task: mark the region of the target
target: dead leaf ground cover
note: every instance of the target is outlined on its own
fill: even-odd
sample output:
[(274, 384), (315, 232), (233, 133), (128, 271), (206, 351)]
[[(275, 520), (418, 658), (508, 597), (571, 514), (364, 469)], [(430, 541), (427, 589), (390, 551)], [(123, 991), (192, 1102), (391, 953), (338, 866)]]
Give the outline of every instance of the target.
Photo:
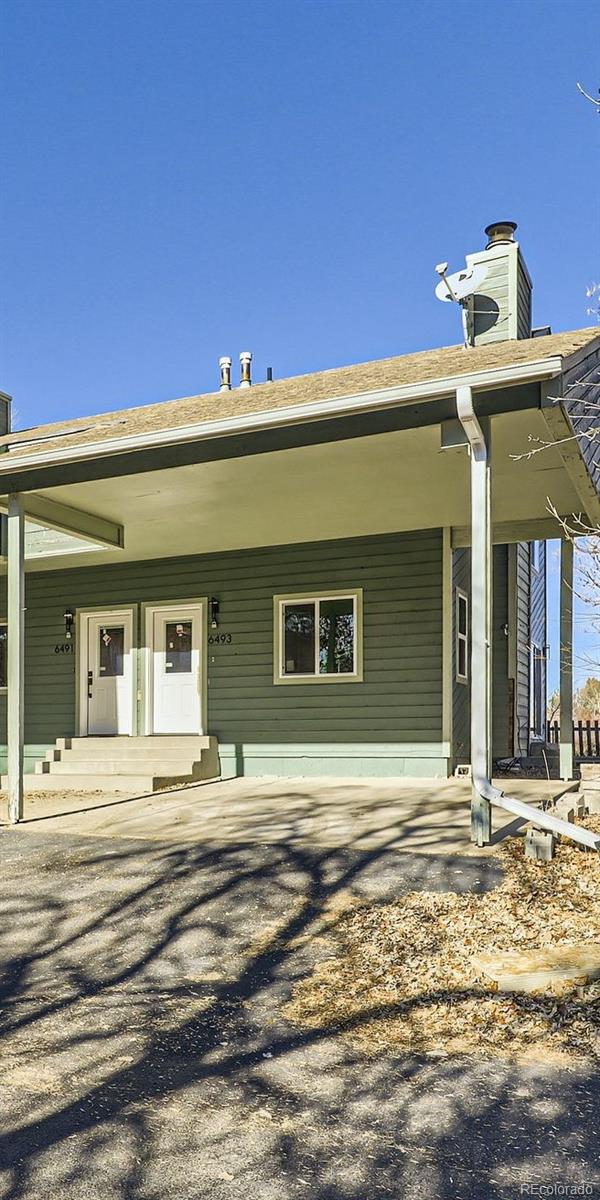
[[(336, 955), (320, 963), (309, 977), (299, 982), (285, 1011), (287, 1018), (311, 1028), (337, 1028), (365, 1049), (431, 1053), (486, 1052), (498, 1056), (546, 1060), (557, 1055), (600, 1060), (600, 983), (563, 987), (562, 991), (543, 994), (510, 994), (498, 992), (492, 982), (476, 972), (472, 959), (479, 953), (497, 950), (531, 950), (564, 944), (600, 944), (600, 857), (562, 841), (552, 863), (537, 863), (525, 858), (523, 840), (515, 837), (497, 850), (505, 874), (501, 885), (486, 894), (414, 891), (386, 905), (357, 905), (340, 916), (329, 929)], [(581, 823), (600, 833), (600, 817), (594, 816)]]

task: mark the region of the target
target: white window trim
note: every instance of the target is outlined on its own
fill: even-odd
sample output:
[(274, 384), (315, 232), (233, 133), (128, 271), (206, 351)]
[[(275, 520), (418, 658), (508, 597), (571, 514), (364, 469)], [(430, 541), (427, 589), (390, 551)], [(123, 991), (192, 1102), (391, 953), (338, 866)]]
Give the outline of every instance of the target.
[[(470, 614), (469, 595), (462, 589), (456, 586), (455, 591), (455, 676), (456, 682), (463, 684), (468, 684), (469, 680), (469, 642)], [(466, 610), (466, 633), (460, 633), (459, 616), (460, 599), (465, 600)], [(459, 672), (459, 647), (461, 642), (465, 642), (465, 654), (466, 672), (464, 675)]]
[[(314, 591), (274, 595), (273, 600), (273, 610), (274, 642), (273, 647), (274, 683), (278, 685), (327, 684), (343, 684), (363, 681), (363, 588), (350, 588), (318, 592)], [(354, 673), (318, 674), (316, 670), (314, 674), (284, 674), (283, 667), (284, 638), (283, 633), (283, 611), (286, 604), (311, 602), (317, 604), (324, 601), (342, 598), (352, 599), (354, 606), (354, 661), (355, 669)], [(318, 643), (318, 637), (315, 637), (315, 669)]]
[[(7, 630), (7, 638), (8, 636), (8, 619), (4, 616), (0, 616), (0, 627), (5, 626)], [(7, 685), (2, 685), (4, 686), (0, 686), (0, 696), (7, 695), (8, 689)]]

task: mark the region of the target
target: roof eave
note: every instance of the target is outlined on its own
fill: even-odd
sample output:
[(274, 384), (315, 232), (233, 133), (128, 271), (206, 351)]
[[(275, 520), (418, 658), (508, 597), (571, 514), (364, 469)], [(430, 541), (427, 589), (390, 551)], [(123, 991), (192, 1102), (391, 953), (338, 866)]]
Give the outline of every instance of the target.
[(364, 412), (375, 411), (408, 403), (426, 403), (452, 394), (458, 386), (470, 386), (474, 391), (504, 387), (549, 379), (561, 374), (565, 359), (555, 355), (531, 362), (466, 373), (425, 382), (341, 396), (328, 400), (299, 404), (273, 410), (265, 410), (219, 420), (207, 421), (124, 437), (101, 440), (19, 456), (9, 451), (0, 457), (0, 477), (42, 467), (152, 449), (158, 447), (243, 433)]

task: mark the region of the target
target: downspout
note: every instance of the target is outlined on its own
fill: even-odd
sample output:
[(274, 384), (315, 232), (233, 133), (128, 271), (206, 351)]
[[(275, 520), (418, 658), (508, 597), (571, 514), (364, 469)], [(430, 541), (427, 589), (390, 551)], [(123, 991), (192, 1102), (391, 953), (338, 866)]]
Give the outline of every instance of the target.
[(543, 829), (565, 837), (600, 852), (600, 838), (592, 832), (541, 811), (534, 806), (505, 795), (491, 781), (492, 617), (491, 579), (492, 535), (490, 490), (490, 459), (487, 441), (474, 409), (471, 386), (462, 386), (456, 389), (457, 414), (467, 439), (470, 451), (471, 475), (471, 754), (472, 780), (472, 837), (479, 847), (491, 841), (491, 806), (494, 805)]

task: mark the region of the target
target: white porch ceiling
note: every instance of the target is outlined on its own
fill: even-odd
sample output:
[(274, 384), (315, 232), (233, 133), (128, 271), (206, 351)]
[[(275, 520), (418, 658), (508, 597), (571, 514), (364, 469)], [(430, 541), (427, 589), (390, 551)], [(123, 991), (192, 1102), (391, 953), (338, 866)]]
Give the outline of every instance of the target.
[[(452, 525), (465, 527), (469, 519), (469, 473), (467, 452), (463, 449), (441, 450), (439, 425), (326, 444), (65, 486), (38, 493), (124, 525), (126, 548), (89, 551), (78, 561), (86, 565), (144, 558), (153, 558)], [(549, 438), (540, 413), (532, 410), (493, 418), (493, 522), (537, 520), (547, 517), (548, 496), (561, 513), (581, 510), (581, 502), (554, 446), (526, 461), (513, 458), (535, 446), (529, 438)], [(32, 562), (28, 569), (53, 569), (77, 564), (77, 557), (53, 554), (52, 559)]]

